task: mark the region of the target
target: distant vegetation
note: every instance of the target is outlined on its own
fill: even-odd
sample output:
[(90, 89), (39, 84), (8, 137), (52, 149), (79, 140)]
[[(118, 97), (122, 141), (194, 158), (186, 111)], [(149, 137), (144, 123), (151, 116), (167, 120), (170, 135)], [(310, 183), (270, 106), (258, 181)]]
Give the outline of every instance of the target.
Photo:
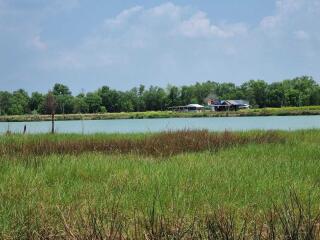
[[(164, 118), (191, 118), (214, 117), (237, 117), (260, 116), (289, 116), (312, 115), (320, 115), (320, 106), (305, 106), (301, 107), (293, 107), (271, 108), (247, 109), (238, 111), (216, 112), (211, 111), (193, 112), (158, 111), (136, 112), (106, 113), (96, 113), (74, 114), (59, 114), (55, 115), (55, 120), (59, 121), (70, 120), (101, 120), (124, 119), (141, 119)], [(8, 122), (43, 121), (50, 121), (53, 117), (50, 115), (26, 114), (24, 115), (4, 115), (0, 116), (0, 122)]]
[(210, 96), (214, 96), (221, 99), (244, 99), (250, 101), (251, 106), (256, 108), (294, 106), (303, 106), (320, 105), (320, 85), (311, 77), (305, 76), (269, 84), (262, 80), (251, 80), (239, 86), (232, 83), (220, 83), (209, 81), (202, 83), (196, 83), (195, 85), (178, 87), (171, 85), (164, 89), (160, 87), (152, 86), (147, 89), (142, 85), (127, 91), (119, 91), (111, 89), (105, 85), (94, 92), (82, 93), (74, 97), (67, 85), (55, 84), (50, 93), (44, 94), (37, 92), (33, 92), (30, 97), (27, 92), (22, 89), (12, 92), (0, 91), (0, 115), (45, 114), (51, 114), (52, 112), (48, 107), (52, 94), (55, 100), (55, 114), (99, 113), (160, 111), (164, 111), (169, 107), (179, 105), (184, 105), (192, 103), (198, 103), (203, 104), (206, 97)]
[(0, 135), (0, 239), (144, 239), (148, 240), (173, 239), (255, 239), (259, 240), (296, 239), (320, 239), (319, 184), (320, 130), (305, 130), (292, 132), (276, 131), (259, 131), (224, 133), (216, 133), (192, 131), (171, 132), (155, 134), (107, 134), (83, 135), (71, 134), (19, 135)]

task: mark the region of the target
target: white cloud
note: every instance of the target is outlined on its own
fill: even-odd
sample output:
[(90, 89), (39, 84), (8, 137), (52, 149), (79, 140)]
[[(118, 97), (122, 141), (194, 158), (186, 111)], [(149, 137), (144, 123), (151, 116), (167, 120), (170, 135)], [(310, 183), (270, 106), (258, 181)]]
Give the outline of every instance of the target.
[(230, 38), (247, 32), (247, 28), (244, 23), (226, 24), (222, 24), (218, 25), (211, 22), (206, 13), (201, 11), (191, 12), (189, 8), (173, 4), (170, 2), (149, 9), (145, 9), (141, 6), (137, 6), (123, 11), (114, 18), (106, 19), (105, 23), (107, 27), (114, 27), (116, 28), (128, 24), (138, 30), (142, 30), (140, 33), (147, 29), (147, 32), (153, 28), (161, 28), (162, 31), (166, 31), (170, 34), (180, 34), (186, 37), (201, 37), (199, 38), (207, 37)]
[(279, 40), (283, 41), (287, 39), (310, 40), (315, 39), (318, 33), (320, 33), (320, 29), (316, 23), (318, 20), (320, 13), (320, 0), (276, 0), (276, 6), (275, 13), (272, 15), (264, 17), (261, 21), (258, 29), (262, 30), (262, 34), (264, 34), (274, 40)]
[[(12, 25), (16, 30), (3, 35), (16, 41), (12, 45), (17, 54), (10, 54), (15, 57), (28, 44), (30, 56), (29, 64), (34, 66), (46, 76), (54, 76), (58, 72), (62, 77), (68, 76), (91, 79), (98, 78), (105, 84), (106, 78), (111, 79), (115, 87), (125, 84), (125, 88), (141, 83), (146, 85), (155, 84), (163, 85), (169, 82), (177, 84), (186, 84), (192, 81), (207, 79), (222, 81), (248, 79), (252, 77), (259, 77), (281, 75), (285, 77), (302, 74), (313, 74), (310, 68), (314, 66), (320, 55), (320, 30), (317, 23), (320, 11), (320, 0), (274, 0), (275, 6), (275, 12), (265, 17), (258, 23), (224, 22), (220, 19), (215, 19), (204, 11), (200, 11), (189, 6), (175, 4), (170, 2), (149, 8), (137, 6), (123, 10), (118, 15), (101, 20), (100, 24), (89, 27), (92, 31), (85, 35), (85, 30), (81, 38), (73, 39), (72, 45), (55, 39), (50, 29), (43, 30), (47, 26), (40, 21), (46, 18), (49, 12), (51, 19), (58, 12), (50, 11), (43, 6), (26, 13), (21, 9), (10, 9), (15, 13), (11, 18), (15, 21)], [(46, 6), (61, 12), (79, 6), (77, 1), (67, 3), (61, 0), (53, 0)], [(32, 19), (27, 23), (23, 22), (24, 19)], [(35, 12), (41, 16), (35, 17)], [(0, 0), (0, 6), (4, 1)], [(47, 9), (43, 14), (43, 9)]]
[(114, 18), (112, 19), (107, 19), (105, 22), (105, 23), (107, 27), (116, 27), (125, 23), (132, 17), (137, 14), (143, 10), (143, 7), (139, 6), (135, 6), (135, 7), (128, 9), (127, 9), (123, 11)]
[[(232, 38), (247, 32), (247, 27), (242, 23), (214, 25), (206, 14), (200, 11), (191, 11), (188, 7), (176, 5), (172, 3), (166, 3), (161, 5), (147, 9), (141, 6), (137, 6), (124, 10), (113, 18), (108, 18), (104, 22), (94, 33), (72, 48), (65, 51), (60, 51), (59, 54), (55, 54), (42, 64), (47, 68), (72, 68), (76, 69), (85, 68), (96, 68), (103, 67), (110, 68), (117, 65), (130, 63), (132, 58), (139, 58), (144, 55), (148, 58), (153, 56), (149, 56), (146, 52), (156, 52), (162, 48), (169, 48), (175, 41), (179, 46), (181, 37), (187, 39), (202, 39), (209, 41), (213, 39), (222, 40), (226, 38)], [(234, 46), (222, 46), (221, 48), (225, 55), (235, 54), (236, 50)], [(173, 54), (163, 53), (166, 57), (166, 61), (171, 61), (167, 58)]]
[(168, 16), (171, 18), (180, 18), (185, 10), (183, 7), (176, 5), (170, 2), (163, 4), (152, 8), (146, 11), (147, 14), (152, 17), (161, 17)]
[(302, 8), (306, 1), (313, 1), (311, 0), (277, 0), (276, 3), (276, 10), (274, 15), (264, 17), (261, 21), (260, 26), (264, 29), (272, 29), (280, 25), (285, 21), (293, 14), (298, 11)]
[[(245, 23), (214, 23), (205, 12), (193, 9), (187, 6), (176, 5), (170, 2), (150, 8), (145, 8), (141, 6), (137, 6), (124, 10), (114, 17), (106, 19), (100, 27), (92, 34), (67, 51), (60, 51), (59, 55), (54, 54), (45, 66), (48, 67), (86, 69), (103, 67), (109, 69), (119, 66), (141, 61), (152, 62), (165, 56), (166, 62), (174, 62), (185, 61), (184, 57), (180, 59), (182, 51), (186, 54), (192, 49), (198, 57), (203, 55), (209, 57), (209, 52), (222, 58), (242, 54), (248, 55), (253, 50), (257, 54), (266, 50), (273, 52), (269, 40), (263, 35), (269, 32), (274, 34), (276, 29), (282, 33), (286, 33), (286, 37), (280, 40), (280, 35), (273, 35), (275, 46), (294, 38), (307, 40), (311, 36), (302, 23), (296, 28), (291, 27), (293, 16), (300, 15), (307, 0), (279, 0), (276, 3), (275, 15), (264, 17), (258, 26), (249, 28)], [(316, 2), (320, 0), (308, 0)], [(266, 32), (260, 32), (261, 28)]]
[(180, 30), (182, 34), (188, 37), (219, 37), (223, 38), (234, 37), (235, 35), (242, 34), (247, 32), (247, 29), (245, 25), (240, 23), (236, 24), (221, 26), (219, 26), (212, 24), (210, 20), (204, 12), (197, 12), (197, 13), (193, 15), (190, 19), (183, 21), (180, 26)]

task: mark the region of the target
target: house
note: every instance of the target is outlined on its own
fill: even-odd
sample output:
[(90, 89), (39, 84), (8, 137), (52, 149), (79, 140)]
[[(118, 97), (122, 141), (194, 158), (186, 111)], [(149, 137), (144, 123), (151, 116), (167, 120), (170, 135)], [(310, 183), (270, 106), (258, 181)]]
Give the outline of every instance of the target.
[(204, 109), (204, 106), (197, 104), (190, 104), (186, 106), (187, 110), (190, 111), (194, 112), (201, 111)]
[(236, 111), (242, 109), (248, 109), (250, 106), (248, 101), (244, 100), (217, 100), (211, 99), (210, 103), (208, 100), (208, 105), (212, 110), (213, 111), (228, 111), (232, 110)]
[(250, 108), (249, 101), (243, 100), (226, 100), (226, 102), (235, 108), (237, 109), (235, 110), (242, 109), (248, 109)]
[(208, 106), (215, 105), (219, 105), (221, 101), (219, 99), (215, 98), (209, 98), (209, 97), (205, 99), (204, 102), (207, 103)]
[(204, 106), (197, 104), (188, 104), (190, 105), (183, 106), (179, 106), (169, 107), (169, 110), (181, 112), (198, 112), (204, 110)]

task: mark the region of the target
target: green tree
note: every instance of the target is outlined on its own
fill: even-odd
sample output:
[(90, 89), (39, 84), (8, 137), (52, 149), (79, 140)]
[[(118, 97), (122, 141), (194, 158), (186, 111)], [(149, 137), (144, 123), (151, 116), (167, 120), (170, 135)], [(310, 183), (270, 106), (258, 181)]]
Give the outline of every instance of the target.
[(73, 113), (88, 113), (89, 111), (89, 106), (86, 100), (86, 96), (85, 98), (84, 94), (80, 94), (74, 98), (73, 101)]
[(71, 95), (71, 91), (70, 91), (68, 86), (62, 84), (56, 83), (53, 88), (53, 92), (52, 90), (53, 95), (57, 96), (62, 95)]
[(197, 83), (193, 86), (194, 90), (194, 97), (196, 98), (197, 102), (197, 103), (202, 104), (207, 97), (211, 94), (214, 93), (217, 86), (217, 83), (210, 81), (206, 81), (208, 82), (201, 83)]
[(167, 89), (168, 89), (168, 105), (169, 107), (176, 106), (180, 105), (181, 104), (180, 99), (181, 99), (180, 96), (180, 91), (178, 87), (169, 85)]
[(143, 96), (145, 104), (146, 104), (146, 110), (151, 111), (165, 110), (167, 106), (167, 97), (165, 92), (164, 89), (160, 88), (161, 87), (150, 86), (150, 88), (146, 91), (145, 91)]
[(282, 83), (273, 83), (269, 85), (267, 89), (267, 106), (272, 107), (281, 107), (285, 105), (285, 92)]
[(0, 115), (4, 115), (9, 114), (9, 110), (11, 102), (12, 94), (6, 91), (1, 91), (0, 94)]
[(57, 106), (56, 113), (61, 114), (68, 114), (73, 112), (73, 97), (71, 91), (70, 91), (68, 86), (62, 84), (56, 83), (53, 88), (53, 90), (52, 92), (55, 97), (57, 104)]
[(33, 92), (31, 95), (29, 102), (29, 107), (31, 111), (41, 112), (41, 106), (45, 98), (44, 95), (38, 92)]
[(144, 111), (146, 110), (146, 106), (143, 96), (145, 91), (145, 87), (144, 85), (140, 85), (138, 89), (138, 95), (137, 93), (138, 99), (136, 109), (138, 111)]
[(194, 91), (194, 87), (192, 86), (184, 86), (181, 88), (180, 101), (181, 105), (186, 105), (192, 103), (196, 103), (197, 101), (196, 97), (195, 99)]
[(222, 99), (228, 100), (229, 99), (237, 99), (237, 88), (234, 83), (219, 83), (221, 84), (217, 84), (215, 87), (214, 93)]
[[(317, 83), (316, 83), (312, 77), (304, 76), (300, 77), (298, 77), (291, 80), (287, 80), (283, 81), (283, 84), (287, 93), (286, 96), (291, 96), (290, 100), (288, 99), (290, 102), (290, 105), (295, 106), (301, 106), (312, 105), (312, 97), (315, 91), (318, 87)], [(293, 102), (293, 95), (295, 95), (295, 102)]]
[(9, 115), (20, 115), (30, 113), (29, 104), (29, 97), (26, 91), (22, 89), (20, 89), (18, 90), (13, 92), (11, 99), (10, 97), (8, 112)]
[(108, 86), (104, 86), (99, 89), (98, 88), (98, 93), (101, 98), (102, 103), (102, 107), (103, 105), (109, 112), (111, 109), (111, 105), (113, 104), (112, 102), (111, 95), (111, 91), (109, 87)]
[(88, 105), (89, 111), (89, 113), (95, 113), (99, 112), (102, 102), (102, 100), (98, 93), (88, 93), (86, 96), (85, 100)]
[(265, 81), (261, 80), (249, 80), (251, 81), (245, 83), (241, 85), (241, 88), (243, 92), (244, 96), (246, 96), (246, 99), (249, 100), (250, 104), (254, 106), (256, 106), (262, 108), (267, 106), (267, 89), (268, 85)]

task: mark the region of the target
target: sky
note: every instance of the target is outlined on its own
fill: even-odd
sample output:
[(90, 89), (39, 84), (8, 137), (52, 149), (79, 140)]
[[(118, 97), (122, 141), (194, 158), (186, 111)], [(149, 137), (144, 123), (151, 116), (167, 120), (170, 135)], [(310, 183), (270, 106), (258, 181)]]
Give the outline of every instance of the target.
[(57, 82), (68, 85), (74, 93), (93, 91), (104, 85), (121, 90), (126, 90), (141, 84), (165, 87), (169, 84), (181, 86), (209, 80), (219, 82), (232, 82), (238, 85), (251, 79), (262, 79), (268, 82), (278, 81), (304, 75), (313, 76), (316, 81), (320, 81), (320, 0), (174, 0), (170, 1), (152, 0), (0, 0), (0, 90), (12, 91), (21, 88), (25, 89), (29, 92), (35, 91), (46, 92)]

